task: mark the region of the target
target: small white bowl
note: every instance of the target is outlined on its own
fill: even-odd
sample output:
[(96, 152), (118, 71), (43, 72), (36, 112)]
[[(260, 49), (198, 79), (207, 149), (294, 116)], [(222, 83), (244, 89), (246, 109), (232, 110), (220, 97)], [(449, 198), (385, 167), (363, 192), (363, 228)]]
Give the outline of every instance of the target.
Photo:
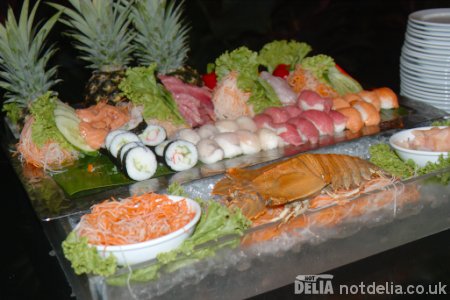
[(391, 145), (402, 160), (406, 161), (411, 158), (417, 165), (421, 167), (425, 166), (429, 162), (437, 162), (440, 155), (447, 157), (449, 152), (440, 152), (428, 151), (414, 150), (405, 148), (398, 145), (398, 142), (404, 141), (415, 138), (411, 131), (418, 130), (426, 130), (430, 129), (434, 127), (444, 128), (447, 126), (430, 126), (426, 127), (422, 127), (404, 130), (401, 131), (391, 136), (389, 140), (390, 145)]
[(192, 220), (185, 226), (171, 233), (161, 237), (149, 240), (144, 242), (126, 245), (109, 246), (97, 245), (92, 245), (97, 248), (99, 254), (103, 257), (107, 257), (112, 254), (117, 258), (117, 264), (122, 266), (138, 264), (155, 258), (160, 253), (170, 251), (176, 248), (193, 233), (195, 226), (199, 220), (201, 215), (201, 206), (195, 201), (188, 198), (178, 196), (168, 195), (171, 200), (176, 201), (186, 199), (188, 206), (195, 214)]

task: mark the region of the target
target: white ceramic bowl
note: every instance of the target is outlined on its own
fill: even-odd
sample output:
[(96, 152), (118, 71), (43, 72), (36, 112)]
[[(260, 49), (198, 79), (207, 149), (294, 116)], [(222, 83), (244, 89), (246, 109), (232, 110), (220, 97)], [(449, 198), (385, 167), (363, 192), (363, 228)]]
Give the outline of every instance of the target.
[(191, 236), (201, 215), (201, 209), (198, 203), (191, 199), (183, 197), (168, 195), (171, 200), (176, 201), (186, 199), (188, 206), (195, 214), (192, 220), (186, 225), (178, 230), (164, 236), (143, 242), (128, 245), (112, 246), (95, 246), (102, 257), (107, 257), (112, 254), (117, 258), (117, 264), (123, 266), (136, 264), (153, 259), (160, 253), (170, 251), (180, 246), (182, 242)]
[[(449, 152), (442, 152), (426, 151), (414, 150), (405, 148), (398, 145), (398, 142), (404, 141), (415, 138), (411, 131), (418, 130), (427, 130), (432, 128), (432, 126), (427, 127), (422, 127), (404, 130), (401, 131), (391, 136), (389, 140), (390, 145), (394, 148), (395, 151), (402, 160), (406, 161), (411, 158), (417, 165), (422, 167), (426, 165), (427, 162), (437, 162), (440, 155), (447, 157)], [(438, 128), (444, 128), (443, 126)]]

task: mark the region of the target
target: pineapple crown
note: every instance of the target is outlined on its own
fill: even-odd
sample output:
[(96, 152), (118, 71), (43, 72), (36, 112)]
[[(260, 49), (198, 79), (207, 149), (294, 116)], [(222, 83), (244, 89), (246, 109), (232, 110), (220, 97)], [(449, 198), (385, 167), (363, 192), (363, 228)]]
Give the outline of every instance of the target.
[(67, 0), (72, 4), (73, 9), (55, 3), (51, 3), (52, 6), (64, 13), (67, 18), (60, 21), (72, 29), (67, 34), (76, 41), (75, 47), (83, 53), (80, 58), (90, 63), (89, 68), (96, 69), (102, 71), (113, 71), (121, 69), (127, 65), (131, 60), (131, 53), (134, 51), (131, 42), (134, 37), (134, 32), (129, 28), (130, 22), (129, 17), (131, 6), (130, 0)]
[(139, 64), (148, 66), (156, 62), (158, 72), (164, 74), (179, 68), (185, 63), (189, 49), (188, 42), (188, 27), (182, 23), (181, 16), (182, 11), (181, 8), (183, 2), (176, 7), (174, 1), (156, 0), (137, 0), (132, 9), (131, 18), (136, 29), (137, 33), (134, 42), (136, 47), (135, 54)]
[(40, 2), (38, 0), (29, 14), (29, 1), (25, 0), (21, 9), (19, 18), (17, 21), (11, 8), (8, 9), (7, 19), (4, 24), (0, 24), (0, 88), (3, 88), (6, 92), (4, 96), (6, 100), (5, 103), (10, 103), (16, 105), (21, 108), (28, 108), (29, 104), (39, 97), (48, 92), (53, 85), (60, 81), (52, 79), (58, 70), (56, 66), (46, 70), (46, 66), (49, 60), (56, 51), (54, 44), (44, 49), (45, 43), (44, 42), (50, 31), (57, 21), (61, 13), (55, 14), (49, 19), (38, 29), (33, 26), (35, 15)]

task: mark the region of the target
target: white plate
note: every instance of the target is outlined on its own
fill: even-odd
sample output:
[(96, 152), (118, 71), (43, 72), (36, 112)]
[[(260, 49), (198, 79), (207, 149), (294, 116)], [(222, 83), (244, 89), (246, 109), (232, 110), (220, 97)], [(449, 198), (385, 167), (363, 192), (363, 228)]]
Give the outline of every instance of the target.
[(400, 65), (400, 70), (406, 71), (408, 73), (412, 74), (413, 76), (417, 76), (431, 79), (444, 80), (450, 80), (450, 72), (434, 72), (422, 69), (421, 67), (417, 65), (413, 65), (411, 66), (407, 63), (406, 62), (402, 61)]
[(446, 32), (429, 30), (425, 29), (418, 28), (414, 26), (408, 24), (407, 28), (407, 32), (411, 34), (417, 35), (417, 36), (426, 38), (431, 39), (445, 39), (449, 37), (450, 33)]
[(450, 94), (450, 86), (444, 87), (442, 87), (430, 84), (426, 84), (422, 83), (403, 77), (400, 78), (401, 83), (406, 85), (412, 89), (413, 90), (415, 90), (424, 92), (432, 94)]
[(450, 61), (450, 55), (441, 55), (425, 53), (418, 51), (412, 50), (407, 47), (403, 46), (402, 49), (402, 53), (404, 53), (413, 57), (421, 58), (430, 60), (434, 60), (438, 62), (446, 62)]
[(446, 28), (450, 28), (450, 8), (436, 8), (434, 9), (430, 9), (422, 10), (414, 12), (409, 15), (408, 20), (413, 23), (422, 24), (426, 26), (433, 26)]
[(435, 92), (427, 90), (423, 90), (415, 86), (413, 86), (402, 80), (400, 84), (400, 85), (404, 91), (406, 91), (411, 95), (417, 95), (421, 97), (423, 97), (429, 100), (434, 101), (438, 103), (448, 103), (448, 101), (450, 97), (450, 92), (444, 93), (446, 92)]
[(426, 84), (429, 84), (446, 86), (450, 87), (450, 80), (443, 78), (433, 78), (422, 76), (409, 72), (406, 70), (400, 69), (400, 74), (402, 78), (406, 78), (414, 81)]
[(412, 51), (420, 52), (421, 53), (433, 55), (439, 55), (443, 57), (450, 57), (450, 47), (440, 47), (442, 48), (436, 47), (432, 47), (424, 45), (414, 44), (405, 39), (405, 41), (403, 44), (404, 47), (406, 47)]
[(445, 71), (445, 70), (450, 68), (450, 59), (434, 59), (421, 57), (415, 54), (412, 54), (405, 49), (406, 50), (402, 52), (401, 58), (408, 62), (409, 63), (424, 67), (433, 69), (435, 71)]
[(408, 67), (413, 69), (414, 70), (421, 70), (419, 71), (426, 73), (430, 73), (439, 76), (444, 76), (448, 74), (450, 74), (450, 64), (437, 65), (426, 63), (428, 62), (423, 62), (420, 60), (415, 59), (415, 60), (406, 56), (401, 56), (400, 59), (400, 64)]
[(417, 91), (412, 92), (406, 88), (402, 86), (401, 90), (401, 94), (409, 98), (416, 99), (420, 101), (428, 103), (431, 105), (438, 106), (441, 108), (449, 109), (450, 108), (450, 104), (448, 103), (448, 99), (445, 101), (438, 100), (442, 98), (437, 96), (432, 96), (422, 95), (422, 94), (417, 92)]
[(428, 32), (432, 32), (438, 34), (446, 34), (450, 33), (450, 27), (440, 26), (430, 25), (426, 25), (420, 24), (416, 22), (409, 22), (407, 26), (415, 29), (419, 31)]
[(450, 49), (450, 42), (447, 43), (443, 41), (430, 41), (417, 38), (413, 37), (409, 34), (405, 34), (405, 42), (408, 42), (409, 44), (417, 46), (423, 48), (428, 48), (435, 49), (446, 50)]

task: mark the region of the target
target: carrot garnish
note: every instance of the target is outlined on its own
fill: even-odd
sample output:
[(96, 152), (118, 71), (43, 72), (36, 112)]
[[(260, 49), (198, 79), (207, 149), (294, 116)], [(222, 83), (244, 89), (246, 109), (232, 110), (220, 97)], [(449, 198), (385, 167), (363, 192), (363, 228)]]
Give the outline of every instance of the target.
[(185, 199), (175, 202), (166, 196), (153, 193), (149, 193), (138, 196), (132, 196), (121, 201), (111, 200), (107, 200), (92, 207), (91, 213), (87, 214), (82, 217), (79, 225), (77, 231), (80, 236), (87, 237), (89, 244), (110, 246), (113, 245), (122, 245), (138, 243), (164, 236), (181, 228), (187, 224), (193, 219), (195, 212), (191, 211)]
[(94, 167), (93, 164), (88, 164), (87, 169), (88, 172), (91, 173), (94, 171)]

